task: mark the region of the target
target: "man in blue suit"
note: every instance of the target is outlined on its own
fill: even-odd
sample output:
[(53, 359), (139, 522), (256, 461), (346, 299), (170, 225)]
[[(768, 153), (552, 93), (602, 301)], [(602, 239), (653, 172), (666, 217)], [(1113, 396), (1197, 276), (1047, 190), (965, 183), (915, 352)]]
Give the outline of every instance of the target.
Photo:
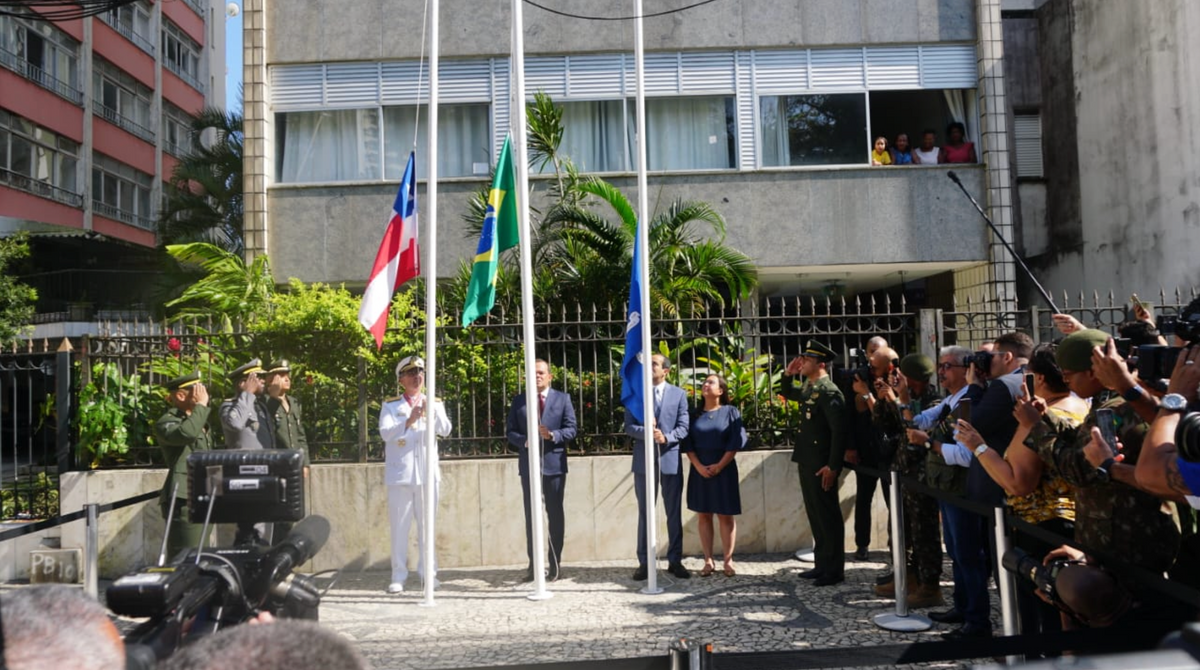
[[(541, 468), (543, 497), (548, 518), (550, 550), (548, 564), (548, 580), (553, 581), (560, 577), (565, 524), (564, 506), (565, 478), (568, 470), (566, 444), (577, 435), (576, 418), (570, 396), (550, 387), (553, 375), (547, 362), (540, 359), (535, 362), (535, 382), (539, 398), (539, 430), (542, 448)], [(507, 420), (507, 441), (520, 450), (519, 469), (523, 491), (527, 551), (529, 566), (523, 582), (533, 581), (532, 512), (528, 461), (526, 393), (514, 396)]]
[[(669, 540), (667, 553), (669, 574), (681, 579), (690, 578), (690, 572), (682, 565), (682, 507), (683, 477), (679, 445), (688, 435), (690, 424), (685, 391), (665, 381), (671, 362), (659, 353), (652, 356), (652, 375), (654, 406), (653, 440), (658, 448), (659, 457), (653, 468), (653, 475), (661, 487), (664, 509), (666, 514)], [(626, 411), (624, 421), (625, 432), (633, 438), (633, 473), (639, 512), (638, 517), (637, 553), (639, 566), (633, 575), (635, 582), (647, 579), (646, 519), (645, 515), (647, 470), (643, 443), (645, 428)]]

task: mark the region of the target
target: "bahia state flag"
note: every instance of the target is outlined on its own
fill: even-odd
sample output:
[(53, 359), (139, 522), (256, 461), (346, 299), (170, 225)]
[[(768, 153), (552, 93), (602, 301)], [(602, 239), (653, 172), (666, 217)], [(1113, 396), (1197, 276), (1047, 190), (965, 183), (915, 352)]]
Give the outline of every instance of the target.
[(629, 299), (627, 311), (627, 318), (625, 350), (620, 372), (622, 382), (621, 393), (621, 400), (628, 413), (639, 423), (644, 425), (644, 384), (643, 376), (644, 354), (642, 350), (643, 309), (641, 303), (641, 271), (642, 255), (640, 229), (635, 238)]
[(417, 217), (415, 187), (415, 155), (411, 152), (401, 182), (388, 225), (374, 262), (363, 297), (358, 316), (359, 323), (373, 334), (378, 349), (382, 347), (392, 299), (395, 292), (401, 285), (419, 274), (419, 250), (417, 238)]
[(518, 225), (515, 192), (515, 170), (511, 152), (511, 137), (506, 137), (498, 162), (492, 187), (488, 195), (486, 213), (480, 238), (473, 264), (462, 320), (463, 327), (467, 327), (494, 306), (498, 261), (500, 253), (518, 244)]

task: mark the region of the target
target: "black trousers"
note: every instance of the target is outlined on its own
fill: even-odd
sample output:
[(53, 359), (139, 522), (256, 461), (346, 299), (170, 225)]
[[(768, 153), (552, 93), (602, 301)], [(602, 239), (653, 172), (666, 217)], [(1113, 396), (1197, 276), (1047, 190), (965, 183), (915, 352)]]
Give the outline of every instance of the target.
[[(561, 564), (565, 528), (564, 499), (566, 474), (559, 475), (542, 475), (542, 491), (549, 528), (550, 565), (557, 566)], [(531, 496), (529, 476), (521, 476), (523, 494), (527, 555), (531, 566), (533, 563), (533, 545)]]
[[(668, 538), (667, 560), (671, 563), (682, 562), (682, 499), (684, 479), (682, 471), (674, 475), (664, 474), (659, 475), (664, 510), (667, 518)], [(645, 511), (646, 501), (646, 478), (644, 474), (634, 473), (635, 492), (638, 503), (638, 517), (637, 554), (640, 565), (647, 566), (646, 527)]]
[(822, 488), (820, 479), (813, 474), (821, 467), (800, 463), (798, 469), (803, 501), (814, 537), (814, 559), (815, 567), (823, 576), (837, 578), (843, 577), (845, 558), (844, 550), (845, 528), (840, 508), (837, 482), (828, 492)]
[[(855, 475), (857, 488), (854, 517), (854, 527), (856, 548), (866, 548), (870, 545), (872, 533), (872, 505), (877, 484), (881, 489), (886, 503), (890, 510), (890, 483), (887, 479), (882, 480), (856, 470)], [(889, 522), (887, 526), (890, 541), (891, 526)], [(869, 467), (878, 467), (873, 464)]]

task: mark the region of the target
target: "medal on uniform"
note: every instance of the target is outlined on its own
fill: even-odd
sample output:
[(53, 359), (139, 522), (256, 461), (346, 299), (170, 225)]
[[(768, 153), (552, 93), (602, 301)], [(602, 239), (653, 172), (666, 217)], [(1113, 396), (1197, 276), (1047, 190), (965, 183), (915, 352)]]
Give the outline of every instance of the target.
[(806, 420), (811, 420), (811, 411), (806, 411), (806, 412), (805, 416)]

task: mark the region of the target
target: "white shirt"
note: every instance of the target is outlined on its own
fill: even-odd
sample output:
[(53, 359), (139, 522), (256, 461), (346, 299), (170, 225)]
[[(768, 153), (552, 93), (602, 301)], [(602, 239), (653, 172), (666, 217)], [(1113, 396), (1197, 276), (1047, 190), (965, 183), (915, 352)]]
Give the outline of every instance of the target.
[(933, 164), (937, 164), (939, 156), (939, 148), (935, 147), (927, 152), (918, 147), (912, 149), (914, 156), (919, 157), (921, 165)]
[[(419, 486), (423, 483), (426, 469), (425, 454), (425, 439), (428, 413), (414, 423), (410, 429), (406, 424), (414, 407), (405, 396), (383, 403), (379, 420), (379, 433), (385, 444), (385, 485), (408, 485)], [(452, 427), (442, 402), (434, 400), (433, 407), (435, 433), (442, 438), (451, 432)], [(433, 465), (438, 481), (440, 477), (437, 450), (432, 453)], [(420, 403), (425, 396), (418, 396), (413, 402)]]
[[(928, 430), (942, 413), (942, 406), (947, 403), (952, 409), (956, 407), (970, 387), (965, 384), (962, 389), (922, 412), (914, 417), (914, 424), (922, 430)], [(973, 457), (971, 450), (960, 442), (943, 442), (941, 448), (941, 455), (947, 464), (968, 467)]]

